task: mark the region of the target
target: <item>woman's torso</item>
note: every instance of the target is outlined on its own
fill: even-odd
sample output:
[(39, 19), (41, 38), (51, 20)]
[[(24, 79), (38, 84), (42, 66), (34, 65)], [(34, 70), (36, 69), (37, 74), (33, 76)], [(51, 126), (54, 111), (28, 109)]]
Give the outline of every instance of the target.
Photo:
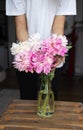
[(45, 38), (49, 36), (51, 32), (52, 25), (54, 17), (56, 13), (57, 5), (59, 0), (27, 0), (29, 1), (25, 0), (26, 10), (26, 14), (28, 26), (29, 33), (31, 34), (36, 33), (40, 33), (42, 38)]

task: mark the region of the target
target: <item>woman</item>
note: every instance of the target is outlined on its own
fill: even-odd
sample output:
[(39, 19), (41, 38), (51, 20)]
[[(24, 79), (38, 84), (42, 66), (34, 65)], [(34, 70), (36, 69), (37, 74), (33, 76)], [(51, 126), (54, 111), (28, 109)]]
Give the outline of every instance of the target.
[[(28, 39), (29, 35), (31, 35), (35, 33), (40, 33), (42, 39), (46, 38), (52, 34), (55, 33), (59, 35), (62, 34), (63, 36), (64, 32), (64, 28), (66, 17), (66, 15), (75, 15), (76, 13), (76, 0), (10, 0), (6, 0), (6, 15), (11, 16), (15, 16), (15, 20), (16, 32), (17, 40), (20, 41), (24, 41)], [(18, 77), (20, 85), (20, 89), (21, 99), (36, 99), (37, 97), (37, 83), (38, 75), (36, 74), (26, 73), (28, 74), (21, 72), (16, 72), (18, 73)], [(63, 60), (63, 58), (58, 58), (58, 62), (57, 62), (56, 66), (62, 62)], [(57, 87), (57, 83), (55, 87), (55, 82), (53, 82), (53, 86), (54, 92), (58, 86)]]

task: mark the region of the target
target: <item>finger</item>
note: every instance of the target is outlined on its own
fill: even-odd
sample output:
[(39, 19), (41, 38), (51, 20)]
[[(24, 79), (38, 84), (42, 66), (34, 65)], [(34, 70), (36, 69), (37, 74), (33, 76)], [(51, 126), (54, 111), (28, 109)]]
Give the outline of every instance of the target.
[(62, 62), (65, 62), (65, 57), (62, 57)]
[(54, 67), (58, 66), (62, 61), (61, 57), (60, 59), (59, 57), (54, 64)]

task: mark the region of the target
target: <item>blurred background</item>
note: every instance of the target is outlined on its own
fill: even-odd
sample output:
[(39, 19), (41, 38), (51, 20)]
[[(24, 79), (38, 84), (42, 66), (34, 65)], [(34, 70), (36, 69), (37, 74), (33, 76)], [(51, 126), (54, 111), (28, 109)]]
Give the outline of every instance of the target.
[[(59, 88), (58, 99), (58, 100), (71, 101), (79, 102), (83, 102), (83, 0), (77, 0), (77, 15), (75, 16), (67, 16), (67, 19), (65, 27), (65, 34), (68, 38), (69, 39), (69, 43), (72, 45), (72, 49), (69, 52), (69, 54), (67, 58), (66, 57), (66, 62), (63, 68), (61, 83)], [(2, 114), (7, 107), (8, 104), (14, 99), (19, 99), (20, 95), (19, 91), (19, 87), (17, 78), (15, 70), (12, 65), (12, 62), (13, 58), (10, 52), (10, 48), (13, 41), (14, 43), (16, 39), (15, 32), (14, 18), (12, 17), (7, 17), (5, 14), (5, 0), (0, 0), (0, 115)]]

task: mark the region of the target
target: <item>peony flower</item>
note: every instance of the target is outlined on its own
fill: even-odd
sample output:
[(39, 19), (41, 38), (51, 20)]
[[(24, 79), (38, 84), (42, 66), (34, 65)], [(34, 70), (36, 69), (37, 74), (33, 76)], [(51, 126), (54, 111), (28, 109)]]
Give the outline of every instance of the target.
[(13, 56), (14, 54), (14, 59), (13, 63), (14, 67), (20, 71), (31, 72), (31, 73), (35, 72), (39, 74), (41, 73), (45, 73), (46, 75), (50, 73), (53, 70), (51, 69), (55, 69), (54, 63), (56, 62), (56, 55), (65, 56), (65, 55), (68, 51), (68, 42), (66, 36), (61, 36), (63, 35), (56, 36), (58, 35), (54, 34), (48, 38), (43, 40), (41, 40), (41, 38), (39, 34), (37, 33), (38, 34), (31, 35), (27, 41), (17, 43), (13, 43), (11, 48), (10, 49)]

